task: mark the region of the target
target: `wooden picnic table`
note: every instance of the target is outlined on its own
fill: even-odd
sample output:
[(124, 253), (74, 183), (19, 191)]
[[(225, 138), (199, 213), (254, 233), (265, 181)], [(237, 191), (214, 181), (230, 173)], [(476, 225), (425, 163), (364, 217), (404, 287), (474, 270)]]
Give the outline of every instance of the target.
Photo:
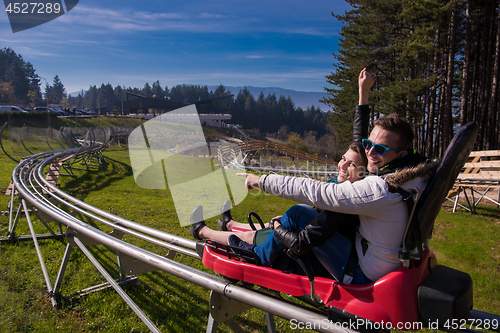
[[(456, 212), (457, 205), (475, 214), (475, 208), (480, 201), (484, 199), (493, 202), (498, 208), (500, 204), (500, 190), (496, 198), (486, 195), (493, 189), (500, 189), (500, 150), (487, 150), (483, 151), (472, 151), (469, 156), (469, 160), (465, 164), (463, 170), (458, 176), (456, 180), (455, 186), (448, 195), (447, 199), (454, 202), (453, 212)], [(462, 192), (464, 193), (468, 208), (458, 202)], [(475, 194), (479, 194), (477, 200)], [(468, 189), (470, 194), (466, 194)]]

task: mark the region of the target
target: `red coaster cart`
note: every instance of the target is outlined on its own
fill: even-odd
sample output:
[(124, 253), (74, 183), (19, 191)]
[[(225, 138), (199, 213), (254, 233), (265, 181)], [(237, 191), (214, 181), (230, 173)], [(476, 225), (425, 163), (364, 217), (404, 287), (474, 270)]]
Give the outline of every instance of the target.
[[(321, 277), (307, 276), (286, 273), (270, 267), (259, 266), (252, 253), (210, 240), (199, 244), (205, 266), (234, 281), (241, 281), (293, 296), (309, 298), (309, 303), (316, 305), (321, 310), (328, 311), (329, 317), (335, 320), (355, 320), (378, 325), (388, 328), (398, 328), (408, 330), (421, 329), (422, 327), (443, 328), (452, 321), (470, 319), (473, 302), (472, 281), (468, 274), (438, 264), (435, 256), (427, 242), (431, 235), (435, 219), (447, 194), (470, 153), (475, 142), (479, 126), (470, 122), (459, 129), (442, 158), (436, 171), (418, 200), (408, 222), (407, 233), (402, 242), (401, 260), (402, 266), (373, 283), (362, 285), (347, 285), (335, 280)], [(411, 253), (406, 249), (415, 249)]]

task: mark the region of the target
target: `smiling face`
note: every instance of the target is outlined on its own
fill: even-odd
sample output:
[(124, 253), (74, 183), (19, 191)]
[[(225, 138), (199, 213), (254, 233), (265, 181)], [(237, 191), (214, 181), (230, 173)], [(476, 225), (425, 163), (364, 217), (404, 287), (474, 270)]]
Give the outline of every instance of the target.
[[(368, 170), (373, 173), (375, 173), (382, 167), (388, 163), (396, 158), (404, 156), (407, 154), (406, 149), (398, 152), (388, 150), (383, 156), (379, 155), (375, 152), (373, 147), (369, 150), (365, 150), (368, 160)], [(393, 132), (386, 130), (380, 126), (376, 125), (373, 129), (368, 139), (375, 144), (381, 144), (386, 146), (390, 148), (398, 148), (399, 135)]]
[(338, 164), (339, 173), (337, 179), (338, 182), (341, 183), (347, 181), (354, 182), (364, 177), (365, 171), (365, 166), (363, 165), (363, 161), (360, 154), (351, 149), (349, 149), (342, 157)]

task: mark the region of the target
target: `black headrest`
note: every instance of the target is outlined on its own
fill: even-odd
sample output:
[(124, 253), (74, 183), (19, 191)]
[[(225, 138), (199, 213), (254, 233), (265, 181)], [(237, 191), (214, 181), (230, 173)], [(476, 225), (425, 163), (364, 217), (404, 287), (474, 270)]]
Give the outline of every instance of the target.
[(417, 220), (420, 224), (421, 238), (425, 242), (430, 236), (433, 228), (434, 222), (448, 193), (453, 186), (457, 177), (471, 152), (477, 136), (479, 128), (474, 122), (470, 122), (460, 127), (443, 155), (436, 171), (431, 177), (426, 187), (417, 203), (416, 210)]

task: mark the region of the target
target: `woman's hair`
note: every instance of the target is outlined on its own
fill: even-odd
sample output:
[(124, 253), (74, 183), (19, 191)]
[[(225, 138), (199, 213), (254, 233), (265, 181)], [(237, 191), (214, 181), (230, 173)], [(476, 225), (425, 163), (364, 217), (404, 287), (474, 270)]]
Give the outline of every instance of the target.
[(368, 162), (365, 150), (361, 142), (357, 141), (355, 142), (353, 142), (349, 147), (349, 149), (354, 151), (360, 155), (363, 165), (361, 165), (365, 168), (367, 167), (368, 163)]
[(366, 176), (368, 161), (365, 150), (361, 142), (359, 141), (354, 141), (349, 147), (349, 149), (354, 151), (355, 152), (360, 156), (362, 163), (362, 165), (358, 165), (355, 167), (362, 167), (363, 171), (359, 172), (358, 177), (363, 178)]

